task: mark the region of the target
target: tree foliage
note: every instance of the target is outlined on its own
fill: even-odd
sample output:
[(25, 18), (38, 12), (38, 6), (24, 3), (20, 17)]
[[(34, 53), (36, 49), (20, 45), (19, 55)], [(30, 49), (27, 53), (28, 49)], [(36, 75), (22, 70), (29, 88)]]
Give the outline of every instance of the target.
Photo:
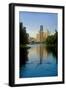
[(48, 37), (46, 40), (46, 44), (51, 45), (57, 45), (58, 36), (58, 32), (56, 30), (55, 33), (56, 34), (49, 36)]
[(26, 27), (23, 27), (23, 23), (20, 23), (20, 44), (27, 44), (28, 42), (28, 38), (29, 36), (26, 32)]

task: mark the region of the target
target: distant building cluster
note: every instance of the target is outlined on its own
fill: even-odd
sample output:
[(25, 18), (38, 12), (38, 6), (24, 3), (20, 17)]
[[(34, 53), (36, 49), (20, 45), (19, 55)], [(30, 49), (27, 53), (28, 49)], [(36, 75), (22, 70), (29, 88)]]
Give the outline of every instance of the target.
[(40, 43), (46, 41), (47, 37), (55, 34), (53, 33), (55, 32), (50, 32), (49, 34), (49, 32), (46, 28), (46, 30), (43, 29), (43, 25), (40, 25), (40, 28), (38, 33), (37, 31), (36, 37), (31, 37), (30, 38), (29, 33), (26, 32), (26, 27), (23, 26), (23, 23), (20, 23), (20, 43), (24, 44), (27, 43)]
[(43, 30), (43, 25), (40, 25), (40, 29), (38, 33), (36, 34), (36, 38), (31, 37), (29, 38), (29, 42), (44, 42), (47, 38), (49, 34), (48, 30), (43, 31), (45, 30)]
[(48, 36), (49, 33), (47, 29), (44, 33), (43, 28), (43, 26), (41, 24), (40, 29), (39, 33), (36, 35), (36, 37), (37, 42), (42, 42), (46, 40)]
[(47, 37), (53, 35), (54, 35), (55, 32), (49, 32), (46, 28), (46, 30), (43, 29), (43, 25), (40, 25), (40, 29), (38, 33), (37, 31), (36, 38), (33, 37), (29, 37), (29, 42), (31, 43), (38, 42), (42, 42), (46, 41)]
[(29, 43), (30, 43), (33, 42), (31, 43), (36, 42), (36, 39), (32, 37), (29, 37)]

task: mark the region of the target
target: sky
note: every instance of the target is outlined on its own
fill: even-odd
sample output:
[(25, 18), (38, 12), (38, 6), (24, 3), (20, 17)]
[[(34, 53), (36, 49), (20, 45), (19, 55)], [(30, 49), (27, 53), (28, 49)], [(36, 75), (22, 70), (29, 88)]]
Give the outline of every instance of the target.
[(28, 35), (31, 37), (36, 37), (36, 35), (39, 31), (40, 29), (40, 25), (43, 25), (43, 31), (46, 31), (48, 28), (49, 32), (54, 32), (56, 28), (57, 31), (58, 27), (57, 24), (58, 26), (58, 17), (57, 13), (44, 13), (40, 12), (42, 13), (38, 12), (24, 12), (20, 11), (19, 14), (19, 22), (22, 22), (24, 27), (26, 27), (26, 32), (30, 34)]

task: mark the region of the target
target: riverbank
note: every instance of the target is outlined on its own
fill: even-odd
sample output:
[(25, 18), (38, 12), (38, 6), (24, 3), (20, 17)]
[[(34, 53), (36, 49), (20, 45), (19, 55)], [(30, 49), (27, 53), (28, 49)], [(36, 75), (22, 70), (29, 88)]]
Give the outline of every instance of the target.
[[(23, 48), (27, 48), (28, 49), (32, 47), (29, 45), (39, 45), (38, 44), (25, 44), (27, 45), (24, 44), (22, 45), (21, 43), (20, 47)], [(47, 47), (57, 47), (57, 45), (51, 44), (39, 43), (40, 46), (41, 45), (43, 45)]]
[(25, 45), (24, 45), (20, 45), (20, 48), (23, 48), (28, 49), (32, 47)]

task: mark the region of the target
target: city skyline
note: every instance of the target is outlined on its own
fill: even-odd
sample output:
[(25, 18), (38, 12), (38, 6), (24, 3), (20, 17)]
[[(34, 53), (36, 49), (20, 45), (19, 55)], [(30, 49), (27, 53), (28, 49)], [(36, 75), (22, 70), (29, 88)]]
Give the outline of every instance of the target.
[(49, 32), (53, 32), (51, 33), (55, 32), (55, 28), (57, 31), (57, 26), (58, 20), (57, 22), (58, 18), (56, 13), (40, 13), (36, 12), (38, 13), (34, 12), (19, 12), (19, 22), (23, 22), (23, 24), (26, 28), (26, 32), (28, 33), (30, 37), (34, 37), (35, 38), (37, 33), (40, 31), (40, 25), (43, 25), (43, 32), (47, 32), (46, 31), (48, 28)]

